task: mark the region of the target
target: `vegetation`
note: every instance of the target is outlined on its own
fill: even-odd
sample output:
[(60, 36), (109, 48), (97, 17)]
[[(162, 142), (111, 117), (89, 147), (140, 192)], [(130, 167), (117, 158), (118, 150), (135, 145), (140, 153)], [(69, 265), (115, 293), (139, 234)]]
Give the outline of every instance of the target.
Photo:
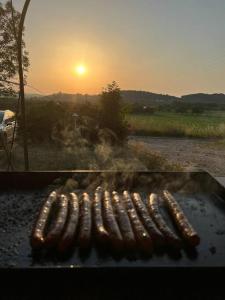
[(225, 138), (225, 112), (212, 111), (199, 115), (200, 114), (184, 113), (162, 112), (158, 112), (153, 115), (133, 114), (127, 116), (127, 120), (131, 126), (133, 134), (138, 135), (166, 136), (183, 137), (214, 138)]
[(124, 141), (127, 135), (127, 125), (125, 119), (125, 113), (122, 101), (121, 92), (119, 87), (115, 81), (110, 84), (107, 87), (103, 92), (100, 99), (100, 128), (106, 128), (112, 131), (117, 137), (119, 141)]
[[(73, 113), (78, 114), (77, 124), (84, 138), (94, 144), (99, 143), (102, 139), (103, 134), (106, 139), (106, 135), (115, 142), (116, 141), (124, 140), (128, 134), (161, 136), (196, 137), (208, 137), (225, 138), (225, 111), (221, 110), (211, 110), (212, 106), (208, 104), (204, 105), (197, 104), (163, 105), (157, 108), (153, 106), (144, 107), (138, 104), (128, 105), (124, 105), (120, 97), (116, 115), (116, 105), (114, 108), (114, 97), (111, 103), (110, 94), (103, 92), (101, 100), (92, 101), (90, 97), (79, 100), (65, 98), (62, 93), (55, 96), (29, 99), (27, 103), (28, 138), (33, 143), (60, 141), (63, 127), (74, 128), (74, 118), (72, 118)], [(2, 98), (0, 101), (0, 109), (16, 109), (17, 100), (12, 98)], [(125, 114), (126, 110), (130, 112)]]
[[(94, 103), (87, 101), (74, 103), (69, 101), (64, 102), (60, 101), (33, 100), (28, 102), (27, 111), (27, 128), (30, 146), (30, 161), (32, 170), (61, 170), (66, 169), (70, 170), (79, 169), (102, 169), (127, 171), (144, 170), (181, 170), (180, 166), (171, 164), (164, 158), (148, 149), (144, 144), (136, 142), (126, 143), (127, 127), (125, 112), (125, 108), (122, 102), (119, 86), (114, 82), (104, 90), (98, 103)], [(16, 170), (21, 170), (23, 166), (22, 161), (22, 148), (20, 144), (20, 126), (19, 128), (18, 141), (15, 146), (13, 153), (13, 163)], [(5, 169), (5, 163), (4, 158), (0, 163), (0, 168)]]
[[(18, 36), (21, 13), (15, 10), (12, 6), (11, 1), (7, 1), (4, 7), (0, 1), (0, 95), (11, 95), (15, 94), (15, 86), (10, 83), (18, 74), (19, 69), (18, 50)], [(27, 71), (29, 64), (28, 54), (25, 48), (25, 44), (22, 40), (23, 56), (23, 67), (24, 71)]]
[[(41, 143), (45, 142), (50, 143), (54, 143), (60, 147), (64, 145), (65, 133), (69, 135), (73, 134), (73, 131), (79, 132), (82, 138), (86, 139), (90, 144), (96, 144), (104, 140), (112, 144), (124, 142), (128, 133), (125, 118), (124, 108), (121, 99), (119, 88), (115, 82), (112, 82), (103, 92), (100, 101), (96, 105), (87, 101), (78, 103), (54, 101), (35, 100), (27, 102), (27, 133), (30, 144), (35, 143)], [(21, 121), (19, 118), (19, 135), (21, 135), (20, 127)]]
[[(182, 103), (178, 105), (172, 102), (168, 105), (162, 104), (155, 106), (145, 106), (138, 104), (124, 104), (121, 97), (122, 93), (116, 83), (112, 83), (103, 92), (99, 98), (84, 97), (60, 94), (53, 96), (34, 98), (27, 100), (27, 127), (29, 140), (31, 169), (35, 170), (82, 169), (136, 170), (180, 170), (181, 166), (172, 164), (140, 142), (130, 141), (126, 143), (127, 134), (162, 136), (213, 137), (225, 138), (225, 112), (216, 110), (210, 111), (211, 105), (188, 104)], [(19, 125), (18, 141), (13, 152), (13, 160), (16, 171), (22, 169), (22, 154), (20, 129)], [(0, 109), (10, 108), (15, 111), (17, 102), (15, 98), (2, 99), (0, 101)], [(0, 168), (5, 169), (5, 160), (0, 161)]]
[[(103, 133), (105, 139), (107, 134), (114, 141), (118, 141), (118, 137), (124, 139), (128, 134), (160, 136), (197, 137), (208, 137), (225, 138), (225, 112), (216, 110), (212, 111), (202, 109), (198, 110), (198, 106), (192, 106), (191, 110), (184, 110), (184, 112), (167, 111), (154, 109), (150, 107), (144, 111), (142, 106), (135, 105), (135, 110), (131, 109), (131, 112), (125, 115), (125, 105), (121, 106), (122, 113), (119, 112), (117, 118), (115, 113), (111, 113), (110, 106), (105, 105), (101, 106), (100, 102), (94, 101), (95, 102), (82, 100), (77, 102), (72, 101), (52, 101), (40, 98), (27, 100), (27, 115), (28, 137), (30, 142), (35, 143), (47, 142), (47, 143), (55, 141), (59, 144), (61, 133), (66, 124), (67, 130), (74, 128), (74, 122), (73, 113), (78, 114), (77, 124), (84, 138), (95, 144), (101, 142)], [(18, 100), (11, 98), (0, 99), (0, 109), (10, 109), (15, 110)], [(121, 126), (117, 133), (113, 132), (116, 120), (121, 117), (121, 121), (116, 124)], [(102, 116), (105, 112), (108, 118)], [(106, 127), (108, 129), (106, 134)]]
[[(63, 105), (52, 102), (42, 102), (34, 103), (36, 102), (27, 104), (27, 128), (28, 138), (31, 143), (46, 143), (53, 141), (53, 133), (57, 130), (58, 132), (65, 127), (72, 127), (72, 114), (68, 105)], [(20, 123), (20, 118), (19, 121), (19, 136), (20, 134), (20, 128), (21, 130)]]

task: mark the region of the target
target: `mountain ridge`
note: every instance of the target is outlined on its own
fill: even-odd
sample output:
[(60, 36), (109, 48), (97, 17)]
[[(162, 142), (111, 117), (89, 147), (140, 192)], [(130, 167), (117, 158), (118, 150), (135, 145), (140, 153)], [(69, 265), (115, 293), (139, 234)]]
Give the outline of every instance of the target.
[[(209, 103), (218, 104), (225, 104), (225, 94), (221, 93), (215, 93), (211, 94), (203, 93), (197, 93), (184, 95), (180, 97), (170, 95), (166, 94), (153, 93), (148, 91), (134, 90), (121, 90), (121, 94), (124, 102), (132, 104), (150, 105), (153, 104), (169, 104), (173, 103), (177, 101), (182, 103), (186, 103), (211, 104)], [(38, 99), (45, 99), (49, 101), (60, 101), (70, 102), (72, 101), (76, 102), (85, 101), (89, 101), (94, 102), (98, 100), (101, 94), (92, 94), (94, 95), (75, 93), (74, 94), (68, 93), (64, 93), (60, 92), (55, 94), (45, 95), (41, 96), (32, 94), (32, 95), (27, 94), (27, 98)]]

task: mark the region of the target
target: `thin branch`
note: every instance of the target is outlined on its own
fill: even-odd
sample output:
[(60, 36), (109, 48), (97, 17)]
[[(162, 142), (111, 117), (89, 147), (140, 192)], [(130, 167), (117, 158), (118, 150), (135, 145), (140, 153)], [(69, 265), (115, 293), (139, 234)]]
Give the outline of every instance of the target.
[(21, 84), (19, 82), (15, 82), (7, 80), (0, 79), (0, 82), (4, 82), (10, 84), (19, 86)]

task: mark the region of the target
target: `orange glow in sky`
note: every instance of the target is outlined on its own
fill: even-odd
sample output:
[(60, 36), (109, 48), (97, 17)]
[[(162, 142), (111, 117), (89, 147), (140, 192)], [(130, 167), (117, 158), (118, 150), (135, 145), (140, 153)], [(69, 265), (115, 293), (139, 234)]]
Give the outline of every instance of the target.
[[(95, 1), (87, 0), (68, 1), (52, 0), (31, 1), (26, 18), (25, 40), (30, 60), (29, 72), (27, 76), (27, 83), (48, 94), (58, 92), (95, 94), (101, 92), (103, 87), (115, 79), (122, 89), (143, 90), (158, 93), (177, 95), (202, 92), (213, 93), (225, 92), (224, 80), (225, 76), (225, 59), (224, 55), (225, 41), (225, 32), (224, 19), (225, 1), (185, 0), (162, 1), (156, 0), (138, 0), (109, 1), (101, 0)], [(20, 11), (25, 0), (18, 0), (13, 2)]]

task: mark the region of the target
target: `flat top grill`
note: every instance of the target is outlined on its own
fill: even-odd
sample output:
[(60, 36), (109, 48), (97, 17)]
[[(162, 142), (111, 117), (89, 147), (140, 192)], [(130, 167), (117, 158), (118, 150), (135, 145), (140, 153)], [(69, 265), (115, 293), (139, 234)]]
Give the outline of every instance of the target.
[[(86, 268), (157, 268), (171, 268), (188, 267), (192, 268), (207, 267), (225, 267), (225, 189), (211, 176), (207, 173), (191, 173), (129, 172), (124, 173), (118, 172), (83, 172), (60, 172), (0, 173), (0, 180), (1, 184), (0, 191), (0, 269), (55, 268), (71, 268), (75, 269)], [(180, 254), (167, 252), (154, 254), (150, 257), (144, 257), (139, 254), (129, 257), (116, 257), (92, 247), (89, 253), (83, 255), (77, 250), (69, 257), (63, 260), (53, 255), (46, 257), (36, 257), (32, 255), (29, 238), (34, 221), (42, 202), (48, 193), (56, 186), (68, 178), (72, 178), (80, 183), (78, 192), (87, 191), (91, 192), (102, 182), (109, 188), (116, 189), (120, 192), (124, 189), (128, 189), (132, 192), (139, 192), (145, 202), (150, 192), (157, 192), (164, 188), (168, 188), (173, 194), (181, 205), (188, 218), (201, 237), (201, 244), (194, 250), (183, 249)], [(165, 213), (169, 225), (174, 226), (171, 221)]]

